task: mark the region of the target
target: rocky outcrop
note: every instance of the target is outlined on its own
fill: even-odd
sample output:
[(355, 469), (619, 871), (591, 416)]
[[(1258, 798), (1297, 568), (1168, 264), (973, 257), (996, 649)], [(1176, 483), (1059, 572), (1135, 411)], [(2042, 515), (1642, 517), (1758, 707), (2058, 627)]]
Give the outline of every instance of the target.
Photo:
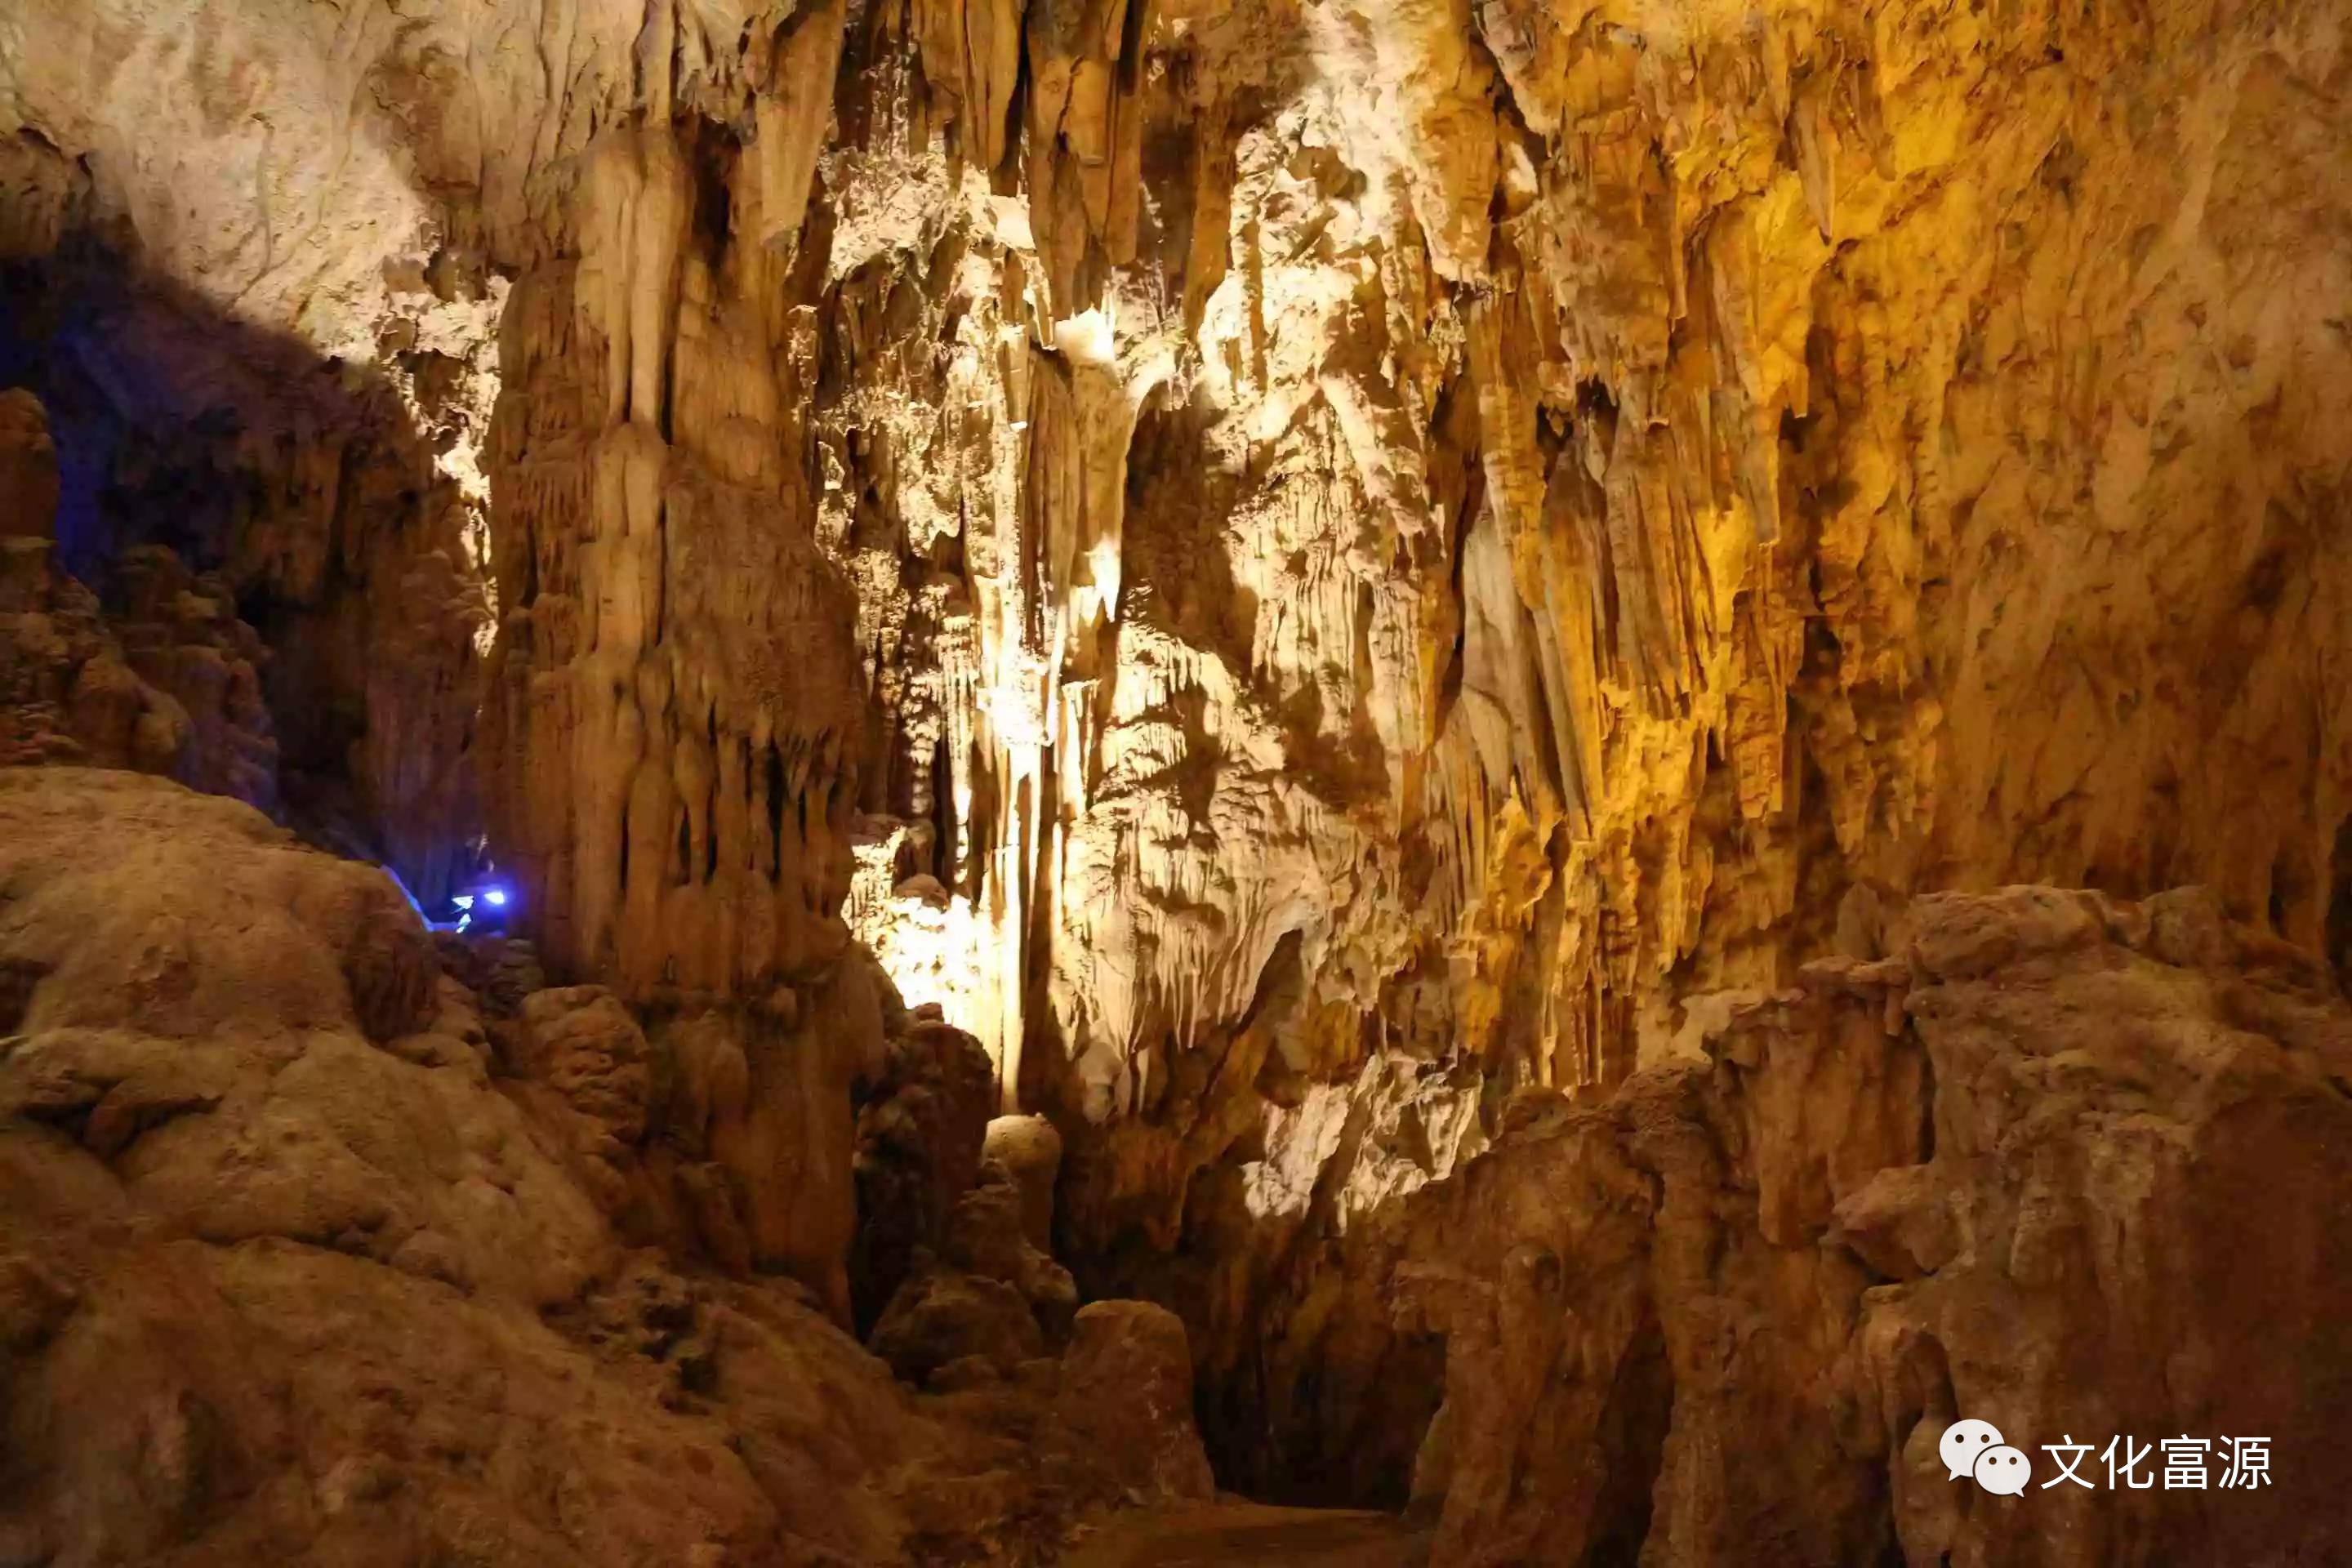
[(57, 567), (51, 540), (20, 536), (0, 541), (0, 757), (7, 763), (87, 763), (158, 773), (170, 772), (188, 747), (191, 728), (184, 709), (141, 679), (131, 668), (90, 591)]
[[(1074, 1345), (1073, 1323), (1084, 1315), (1071, 1275), (1026, 1235), (1027, 1194), (1008, 1168), (992, 1158), (982, 1163), (977, 1181), (961, 1194), (928, 1241), (910, 1249), (898, 1282), (874, 1326), (871, 1345), (901, 1376), (917, 1383), (946, 1381), (961, 1384), (1015, 1374), (1024, 1361)], [(1190, 1410), (1190, 1367), (1182, 1380), (1182, 1398), (1164, 1408)]]
[(278, 799), (278, 749), (259, 674), (269, 655), (217, 582), (195, 579), (170, 552), (150, 547), (131, 552), (121, 564), (123, 606), (110, 613), (95, 594), (58, 567), (53, 542), (42, 537), (0, 541), (0, 747), (6, 763), (85, 763), (166, 774), (198, 788), (269, 807)]
[[(1644, 1562), (2133, 1563), (2326, 1560), (2347, 1550), (2340, 1495), (2352, 1468), (2330, 1435), (2352, 1363), (2336, 1308), (2352, 1288), (2341, 1151), (2352, 1131), (2352, 1011), (2308, 953), (2222, 919), (2216, 898), (2192, 890), (2137, 903), (2023, 888), (1916, 900), (1892, 921), (1884, 955), (1818, 962), (1790, 993), (1743, 1004), (1690, 1055), (1641, 1072), (1609, 1103), (1576, 1109), (1547, 1095), (1516, 1104), (1494, 1149), (1406, 1205), (1384, 1278), (1400, 1331), (1444, 1336), (1444, 1402), (1418, 1456), (1414, 1490), (1440, 1518), (1436, 1563), (1573, 1563), (1639, 1552)], [(1994, 1497), (1938, 1461), (1939, 1436), (1960, 1418), (1991, 1422), (2034, 1468), (2024, 1496)], [(2116, 1436), (2154, 1452), (2160, 1438), (2203, 1438), (2197, 1489), (2147, 1463), (2118, 1483), (2100, 1458)], [(2268, 1439), (2267, 1483), (2229, 1488), (2227, 1436)], [(2091, 1489), (2065, 1481), (2045, 1445), (2072, 1444)]]
[(973, 1038), (928, 1015), (908, 1017), (890, 1034), (885, 1072), (858, 1112), (855, 1166), (859, 1222), (850, 1268), (852, 1291), (859, 1323), (871, 1325), (926, 1252), (936, 1258), (947, 1250), (960, 1200), (979, 1182), (995, 1096), (992, 1068)]
[(58, 557), (58, 470), (56, 452), (39, 400), (17, 390), (0, 396), (0, 763), (83, 763), (168, 773), (195, 787), (269, 807), (278, 797), (277, 748), (260, 680), (268, 653), (217, 578), (196, 577), (168, 550), (150, 545), (128, 551), (110, 569), (117, 603), (110, 606), (63, 568)]
[[(513, 1020), (488, 1026), (501, 1060), (544, 1125), (562, 1130), (572, 1172), (625, 1237), (736, 1273), (787, 1273), (806, 1287), (842, 1327), (867, 1320), (906, 1273), (916, 1247), (940, 1246), (956, 1205), (977, 1176), (987, 1103), (985, 1067), (970, 1037), (934, 1021), (888, 1014), (863, 967), (847, 967), (830, 984), (801, 994), (780, 988), (757, 1010), (704, 999), (672, 999), (645, 1024), (605, 986), (544, 988), (523, 998)], [(864, 1293), (865, 1310), (853, 1312), (852, 1277)]]
[(1066, 1464), (1081, 1470), (1102, 1467), (1134, 1498), (1203, 1500), (1215, 1491), (1206, 1455), (1190, 1422), (1193, 1379), (1182, 1321), (1164, 1309), (1145, 1302), (1118, 1300), (1093, 1302), (1076, 1313), (1056, 1409), (1072, 1448)]
[(177, 703), (191, 729), (186, 746), (169, 772), (192, 787), (271, 809), (278, 803), (278, 746), (264, 696), (264, 676), (270, 655), (254, 628), (239, 618), (234, 598), (220, 579), (196, 576), (170, 551), (149, 545), (126, 552), (113, 567), (123, 603), (110, 627), (122, 643), (125, 659), (142, 680)]
[[(1037, 1563), (1054, 1553), (1088, 1510), (1108, 1503), (1205, 1497), (1208, 1473), (1188, 1414), (1190, 1361), (1180, 1322), (1139, 1302), (1091, 1309), (1066, 1356), (1028, 1355), (1013, 1379), (964, 1396), (918, 1397), (827, 1320), (819, 1290), (633, 1244), (614, 1199), (687, 1113), (659, 1092), (687, 1072), (669, 1032), (644, 1033), (604, 991), (537, 991), (503, 1019), (439, 966), (437, 949), (383, 873), (301, 847), (247, 806), (124, 772), (0, 768), (0, 1551), (23, 1562), (364, 1564), (467, 1559), (504, 1563)], [(766, 1219), (757, 1188), (738, 1199), (755, 1246)], [(702, 1102), (719, 1126), (760, 1108)], [(744, 1167), (749, 1181), (780, 1178), (771, 1160)]]

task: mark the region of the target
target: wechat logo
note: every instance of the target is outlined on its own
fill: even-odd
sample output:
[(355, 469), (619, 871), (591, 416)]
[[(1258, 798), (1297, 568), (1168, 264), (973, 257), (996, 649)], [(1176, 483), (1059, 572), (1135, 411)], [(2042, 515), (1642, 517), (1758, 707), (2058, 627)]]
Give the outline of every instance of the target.
[(1948, 1480), (1970, 1475), (1985, 1491), (2001, 1495), (2019, 1495), (2024, 1490), (2032, 1476), (2031, 1462), (2021, 1449), (2006, 1445), (2001, 1432), (1987, 1421), (1964, 1418), (1947, 1428), (1939, 1442), (1939, 1454), (1948, 1471)]

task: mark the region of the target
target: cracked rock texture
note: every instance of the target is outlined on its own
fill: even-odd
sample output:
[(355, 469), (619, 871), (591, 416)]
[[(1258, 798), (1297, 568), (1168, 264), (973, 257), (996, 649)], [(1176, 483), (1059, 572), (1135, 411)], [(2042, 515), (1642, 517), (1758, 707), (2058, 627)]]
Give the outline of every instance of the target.
[[(18, 400), (0, 410), (0, 508), (58, 500), (55, 567), (118, 599), (121, 563), (168, 547), (211, 607), (146, 685), (184, 705), (232, 789), (271, 735), (289, 818), (437, 894), (492, 858), (560, 994), (489, 1041), (541, 1082), (571, 1177), (624, 1234), (803, 1279), (836, 1321), (867, 1325), (911, 1289), (1025, 1350), (1041, 1293), (944, 1260), (980, 1107), (1045, 1116), (1059, 1141), (1050, 1237), (1082, 1296), (1144, 1295), (1181, 1314), (1225, 1480), (1302, 1496), (1404, 1501), (1421, 1422), (1468, 1350), (1393, 1331), (1360, 1289), (1421, 1194), (1495, 1142), (1523, 1090), (1601, 1102), (1837, 953), (1883, 952), (1910, 895), (2041, 883), (2136, 900), (2189, 883), (2334, 980), (2352, 955), (2352, 42), (2335, 0), (21, 0), (0, 22), (0, 255), (14, 313), (0, 365), (47, 408), (46, 457)], [(5, 696), (90, 760), (163, 767), (163, 702), (117, 679), (91, 612), (52, 620)], [(978, 1042), (989, 1083), (948, 1052), (912, 1096), (898, 1000)], [(1456, 1490), (1449, 1539), (1505, 1541), (1522, 1524)], [(1891, 1207), (1871, 1268), (1940, 1232)], [(258, 636), (261, 713), (223, 647)], [(1591, 1516), (1633, 1530), (1620, 1469)], [(637, 1148), (657, 1098), (679, 1137)], [(1790, 1147), (1864, 1137), (1823, 1121)], [(892, 1216), (861, 1234), (858, 1191)]]

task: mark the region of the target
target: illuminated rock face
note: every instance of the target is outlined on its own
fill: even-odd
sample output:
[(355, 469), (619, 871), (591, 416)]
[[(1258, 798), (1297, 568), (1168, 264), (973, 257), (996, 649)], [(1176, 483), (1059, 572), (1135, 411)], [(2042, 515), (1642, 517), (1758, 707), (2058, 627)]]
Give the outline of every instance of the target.
[(703, 170), (665, 131), (609, 135), (585, 155), (576, 202), (580, 254), (530, 272), (516, 286), (502, 331), (504, 388), (491, 435), (499, 580), (518, 585), (492, 663), (485, 773), (491, 813), (556, 960), (573, 972), (613, 975), (635, 995), (663, 984), (746, 996), (831, 964), (848, 944), (840, 910), (849, 887), (848, 825), (858, 788), (862, 705), (855, 592), (817, 542), (815, 490), (794, 450), (794, 409), (814, 395), (814, 336), (804, 317), (772, 308), (788, 283), (788, 262), (760, 244), (732, 246), (706, 208), (751, 218), (759, 193), (732, 191), (733, 173), (763, 166), (727, 152), (718, 171)]
[[(580, 0), (315, 7), (28, 0), (0, 45), (30, 66), (1, 80), (0, 254), (67, 258), (78, 235), (129, 248), (158, 292), (87, 340), (168, 343), (193, 386), (157, 406), (268, 405), (274, 424), (171, 449), (260, 499), (222, 525), (221, 569), (271, 644), (276, 729), (297, 773), (340, 773), (377, 847), (419, 881), (479, 822), (557, 978), (608, 985), (695, 1060), (702, 1029), (767, 1042), (823, 1202), (769, 1185), (761, 1210), (834, 1259), (847, 1235), (848, 1082), (873, 1068), (853, 944), (987, 1052), (997, 1108), (1048, 1115), (1063, 1138), (1055, 1237), (1087, 1293), (1148, 1293), (1182, 1311), (1229, 1481), (1399, 1499), (1410, 1453), (1366, 1435), (1366, 1369), (1390, 1332), (1349, 1290), (1372, 1237), (1493, 1140), (1517, 1089), (1600, 1097), (1795, 981), (1804, 962), (1878, 941), (1906, 894), (2036, 882), (2135, 897), (2201, 882), (2237, 917), (2340, 967), (2352, 942), (2352, 572), (2343, 524), (2352, 435), (2347, 47), (2329, 6), (1781, 5), (934, 0)], [(331, 388), (256, 388), (190, 319), (339, 356)]]

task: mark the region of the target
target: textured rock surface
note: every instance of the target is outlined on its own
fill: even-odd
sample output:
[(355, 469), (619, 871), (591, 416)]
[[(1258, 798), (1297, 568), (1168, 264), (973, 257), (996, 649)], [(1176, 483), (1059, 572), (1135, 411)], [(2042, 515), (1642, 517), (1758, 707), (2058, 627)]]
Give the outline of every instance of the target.
[[(2352, 1011), (2307, 953), (2223, 920), (2210, 897), (2173, 893), (2137, 905), (2037, 889), (1922, 899), (1893, 921), (1886, 957), (1809, 965), (1797, 991), (1746, 1005), (1693, 1057), (1644, 1070), (1605, 1107), (1523, 1101), (1494, 1149), (1414, 1198), (1394, 1233), (1384, 1291), (1402, 1331), (1445, 1336), (1444, 1404), (1419, 1456), (1414, 1488), (1440, 1515), (1436, 1563), (2116, 1563), (2332, 1561), (2352, 1547), (2341, 1499), (2352, 1465), (2333, 1437), (2352, 1371), (2340, 1305), (2352, 1289), (2352, 1195), (2341, 1166), (2352, 1129)], [(2110, 1437), (2267, 1436), (2272, 1481), (2259, 1489), (2166, 1486), (2111, 1487), (2099, 1456)], [(1947, 1479), (1937, 1439), (1961, 1416), (1990, 1421), (2034, 1462), (2034, 1489), (2002, 1500)], [(2088, 1441), (2095, 1491), (2063, 1483), (2042, 1444)]]
[(1208, 1461), (1191, 1423), (1192, 1371), (1183, 1324), (1169, 1310), (1143, 1301), (1093, 1302), (1076, 1312), (1056, 1408), (1081, 1464), (1103, 1463), (1134, 1496), (1190, 1500), (1207, 1499), (1215, 1492)]
[(131, 549), (114, 566), (119, 601), (110, 613), (57, 561), (58, 461), (42, 405), (26, 392), (0, 393), (0, 764), (73, 761), (168, 773), (201, 789), (268, 806), (278, 799), (277, 749), (258, 674), (268, 652), (217, 579), (194, 579), (173, 552), (154, 545)]
[[(1228, 1480), (1400, 1500), (1435, 1352), (1399, 1350), (1355, 1289), (1402, 1204), (1490, 1143), (1517, 1089), (1604, 1094), (1833, 952), (1869, 950), (1906, 893), (2039, 881), (2137, 898), (2183, 882), (2339, 973), (2352, 951), (2352, 575), (2344, 525), (2352, 447), (2352, 60), (2338, 5), (2155, 4), (1297, 0), (23, 0), (0, 25), (0, 255), (26, 305), (0, 357), (50, 408), (64, 564), (86, 577), (148, 544), (215, 574), (260, 636), (289, 805), (342, 824), (424, 893), (472, 868), (481, 830), (555, 979), (605, 987), (711, 1115), (632, 1154), (646, 1229), (735, 1268), (785, 1267), (861, 1321), (937, 1214), (888, 1243), (871, 1288), (845, 1279), (856, 1092), (898, 1093), (856, 942), (988, 1053), (999, 1108), (1046, 1114), (1064, 1138), (1056, 1237), (1090, 1293), (1146, 1292), (1182, 1311)], [(1411, 1373), (1364, 1382), (1374, 1354), (1421, 1355)]]
[(858, 1112), (856, 1168), (859, 1224), (849, 1269), (860, 1323), (870, 1323), (927, 1250), (935, 1258), (945, 1251), (959, 1202), (979, 1179), (994, 1093), (991, 1066), (972, 1037), (929, 1016), (910, 1018), (891, 1034), (884, 1079)]
[(191, 729), (185, 710), (132, 671), (93, 594), (57, 568), (49, 539), (19, 536), (0, 541), (0, 760), (11, 764), (81, 762), (160, 773), (169, 771), (187, 749)]
[[(1039, 1561), (1097, 1503), (1202, 1497), (1207, 1472), (1187, 1406), (1190, 1367), (1181, 1323), (1160, 1309), (1119, 1303), (1152, 1331), (1080, 1338), (1066, 1362), (1034, 1357), (977, 1409), (915, 1396), (817, 1311), (818, 1292), (698, 1267), (688, 1247), (636, 1251), (611, 1215), (630, 1171), (675, 1130), (654, 1085), (677, 1075), (673, 1055), (596, 988), (533, 993), (493, 1054), (474, 994), (439, 972), (436, 947), (383, 873), (299, 847), (249, 808), (131, 773), (0, 768), (0, 1556), (49, 1563), (806, 1563)], [(1104, 1414), (1105, 1381), (1150, 1382), (1161, 1398)]]

